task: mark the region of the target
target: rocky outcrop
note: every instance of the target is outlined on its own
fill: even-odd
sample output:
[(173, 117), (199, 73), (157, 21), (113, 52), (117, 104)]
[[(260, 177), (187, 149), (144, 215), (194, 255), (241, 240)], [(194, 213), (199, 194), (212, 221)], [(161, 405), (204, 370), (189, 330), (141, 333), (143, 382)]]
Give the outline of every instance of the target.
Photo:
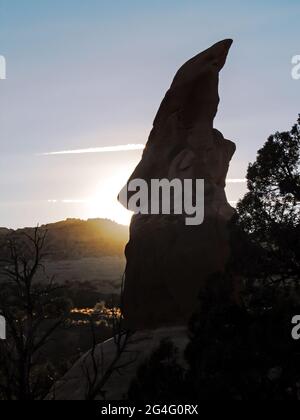
[(173, 214), (169, 215), (161, 214), (155, 215), (137, 214), (133, 216), (130, 228), (130, 240), (126, 248), (127, 265), (126, 270), (123, 309), (127, 325), (132, 329), (155, 328), (170, 325), (182, 325), (186, 323), (196, 306), (199, 292), (203, 289), (212, 274), (223, 270), (230, 254), (227, 225), (234, 212), (227, 201), (225, 193), (225, 183), (230, 161), (235, 151), (234, 143), (224, 138), (222, 134), (212, 126), (217, 112), (219, 101), (218, 87), (220, 71), (224, 66), (232, 40), (223, 40), (191, 59), (180, 68), (157, 113), (151, 133), (142, 158), (128, 182), (134, 179), (143, 179), (150, 185), (151, 179), (194, 179), (204, 179), (205, 216), (203, 224), (195, 226), (186, 226), (184, 215)]
[(119, 354), (116, 343), (118, 336), (104, 342), (96, 347), (94, 351), (90, 351), (80, 358), (76, 363), (64, 377), (56, 383), (46, 399), (49, 400), (86, 400), (90, 399), (99, 400), (126, 400), (131, 381), (135, 378), (138, 367), (150, 357), (153, 351), (157, 349), (163, 340), (171, 341), (178, 351), (178, 362), (185, 368), (184, 351), (188, 343), (188, 334), (186, 328), (182, 327), (174, 327), (172, 328), (163, 328), (151, 331), (138, 332), (129, 338), (126, 345), (124, 345), (124, 350)]

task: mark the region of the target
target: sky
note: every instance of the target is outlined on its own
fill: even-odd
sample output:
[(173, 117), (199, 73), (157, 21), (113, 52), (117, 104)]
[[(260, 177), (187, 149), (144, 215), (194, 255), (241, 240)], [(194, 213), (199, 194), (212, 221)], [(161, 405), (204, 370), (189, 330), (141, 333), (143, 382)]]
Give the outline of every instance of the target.
[[(292, 79), (292, 57), (300, 54), (300, 0), (269, 0), (252, 2), (203, 0), (109, 0), (0, 0), (0, 55), (5, 56), (7, 67), (7, 80), (0, 80), (0, 226), (15, 228), (57, 221), (70, 217), (86, 218), (105, 217), (127, 224), (131, 215), (117, 203), (116, 196), (139, 161), (159, 105), (177, 70), (185, 61), (221, 39), (233, 37), (234, 43), (220, 79), (220, 93), (221, 101), (215, 125), (228, 138), (237, 143), (237, 151), (231, 163), (229, 179), (244, 179), (249, 162), (255, 160), (256, 152), (273, 132), (290, 129), (300, 112), (299, 102), (300, 80)], [(233, 203), (245, 194), (245, 184), (229, 182), (227, 188), (228, 199)], [(91, 153), (53, 154), (53, 152), (87, 150)], [(130, 150), (129, 144), (137, 144), (136, 150)]]

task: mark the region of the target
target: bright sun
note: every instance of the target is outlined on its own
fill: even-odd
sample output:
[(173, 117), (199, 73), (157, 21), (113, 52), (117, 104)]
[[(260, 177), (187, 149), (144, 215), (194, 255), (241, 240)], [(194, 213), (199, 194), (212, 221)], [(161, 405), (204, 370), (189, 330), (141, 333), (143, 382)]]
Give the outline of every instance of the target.
[(125, 184), (124, 180), (128, 179), (130, 171), (126, 170), (122, 170), (113, 176), (109, 177), (106, 182), (101, 182), (98, 186), (94, 195), (88, 201), (88, 206), (87, 210), (88, 214), (88, 218), (107, 218), (123, 225), (129, 225), (132, 215), (132, 213), (127, 210), (118, 202), (117, 197), (120, 191)]

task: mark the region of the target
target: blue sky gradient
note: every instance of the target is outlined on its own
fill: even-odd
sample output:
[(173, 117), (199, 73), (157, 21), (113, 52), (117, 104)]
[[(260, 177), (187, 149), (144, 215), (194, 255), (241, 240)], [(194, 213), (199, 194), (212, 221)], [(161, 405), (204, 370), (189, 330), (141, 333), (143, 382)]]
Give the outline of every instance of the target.
[[(231, 1), (161, 0), (144, 1), (124, 0), (107, 1), (101, 0), (26, 0), (0, 0), (0, 55), (5, 55), (7, 62), (7, 80), (0, 82), (0, 135), (1, 143), (0, 166), (0, 226), (18, 227), (53, 221), (70, 217), (110, 217), (118, 219), (118, 210), (112, 210), (115, 203), (107, 204), (107, 200), (114, 200), (114, 192), (137, 163), (141, 155), (140, 151), (74, 156), (39, 156), (45, 152), (146, 142), (158, 106), (178, 67), (189, 58), (221, 39), (232, 37), (234, 42), (227, 64), (222, 73), (220, 90), (221, 102), (215, 125), (226, 137), (235, 141), (238, 148), (230, 169), (229, 178), (244, 178), (248, 163), (254, 160), (257, 150), (273, 131), (290, 129), (300, 111), (299, 102), (300, 82), (291, 78), (291, 57), (300, 54), (300, 0), (252, 2)], [(228, 185), (228, 198), (233, 201), (237, 200), (245, 190), (243, 184)], [(68, 203), (61, 201), (73, 199), (78, 202)], [(112, 189), (104, 185), (112, 180)]]

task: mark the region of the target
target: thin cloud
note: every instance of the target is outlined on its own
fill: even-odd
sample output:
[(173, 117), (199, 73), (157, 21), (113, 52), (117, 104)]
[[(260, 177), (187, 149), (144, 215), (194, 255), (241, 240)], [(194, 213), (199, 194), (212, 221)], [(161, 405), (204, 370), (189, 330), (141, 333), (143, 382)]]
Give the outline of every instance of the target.
[(90, 200), (86, 199), (68, 199), (60, 200), (54, 199), (50, 199), (46, 201), (51, 204), (63, 203), (64, 204), (83, 204), (88, 202)]
[(125, 145), (121, 145), (102, 147), (98, 147), (82, 149), (67, 150), (59, 151), (44, 153), (40, 154), (43, 156), (64, 155), (78, 154), (99, 153), (119, 152), (128, 151), (142, 150), (146, 147), (142, 144), (129, 144)]
[[(98, 147), (82, 149), (78, 149), (58, 151), (39, 154), (41, 156), (68, 155), (80, 154), (99, 153), (123, 152), (130, 151), (143, 150), (146, 146), (142, 144), (128, 144), (126, 145), (118, 145), (114, 146)], [(243, 184), (247, 183), (247, 179), (243, 178), (236, 178), (230, 179), (230, 178), (225, 181), (229, 184)]]
[[(113, 146), (97, 147), (92, 147), (85, 149), (62, 150), (55, 152), (42, 153), (38, 156), (47, 156), (68, 155), (77, 155), (91, 153), (104, 153), (125, 152), (137, 150), (141, 150), (145, 149), (145, 144), (126, 144), (124, 145)], [(226, 184), (246, 184), (248, 179), (244, 178), (230, 178), (226, 180)], [(57, 202), (54, 199), (53, 202)]]

